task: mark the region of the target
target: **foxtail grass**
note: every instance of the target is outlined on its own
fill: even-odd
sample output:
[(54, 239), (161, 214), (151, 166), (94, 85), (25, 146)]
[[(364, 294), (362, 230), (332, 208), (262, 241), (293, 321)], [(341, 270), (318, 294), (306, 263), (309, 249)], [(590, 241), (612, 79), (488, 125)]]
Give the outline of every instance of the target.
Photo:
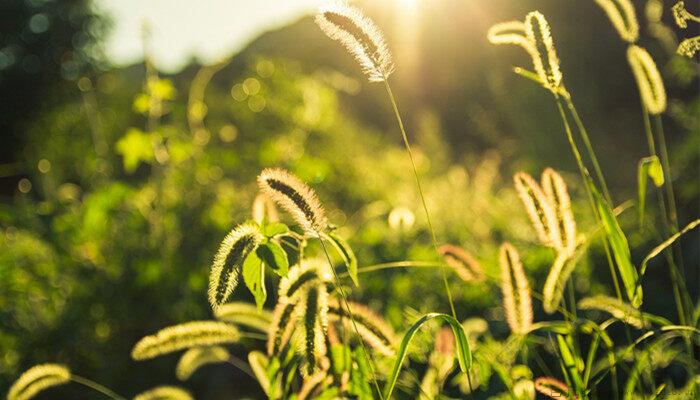
[(630, 0), (595, 0), (598, 5), (604, 10), (613, 25), (622, 39), (627, 42), (632, 43), (636, 42), (639, 37), (639, 23), (638, 23), (634, 7)]
[(176, 368), (176, 375), (179, 380), (183, 381), (187, 380), (200, 368), (206, 365), (226, 362), (230, 358), (230, 354), (224, 347), (218, 346), (206, 346), (193, 348), (187, 351), (181, 356)]
[(503, 306), (506, 316), (507, 322), (512, 332), (518, 334), (524, 334), (528, 332), (532, 326), (533, 316), (529, 284), (524, 271), (518, 252), (511, 244), (507, 242), (501, 245), (499, 253), (499, 261), (501, 272), (501, 287), (503, 298)]
[(160, 386), (141, 393), (134, 397), (134, 400), (194, 400), (191, 394), (187, 391), (181, 388), (174, 386)]
[(153, 335), (147, 336), (141, 339), (134, 347), (131, 355), (134, 360), (145, 360), (154, 358), (158, 356), (194, 347), (215, 345), (229, 343), (235, 343), (239, 341), (241, 337), (239, 330), (233, 326), (223, 322), (213, 321), (193, 321), (165, 328)]

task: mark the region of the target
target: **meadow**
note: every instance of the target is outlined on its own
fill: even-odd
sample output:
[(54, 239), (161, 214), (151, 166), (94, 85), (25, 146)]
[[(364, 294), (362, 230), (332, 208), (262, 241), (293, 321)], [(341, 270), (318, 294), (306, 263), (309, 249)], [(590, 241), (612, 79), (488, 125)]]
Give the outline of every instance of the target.
[[(14, 197), (0, 206), (0, 310), (1, 384), (8, 400), (61, 397), (148, 400), (210, 398), (327, 399), (695, 399), (700, 389), (700, 278), (698, 246), (698, 150), (700, 130), (697, 83), (700, 36), (692, 36), (700, 20), (683, 2), (595, 0), (597, 16), (619, 56), (611, 66), (632, 85), (638, 130), (614, 124), (615, 110), (605, 110), (589, 125), (587, 116), (604, 107), (576, 100), (579, 86), (596, 87), (595, 74), (568, 67), (567, 58), (578, 55), (556, 34), (565, 22), (533, 9), (487, 26), (478, 39), (517, 64), (488, 72), (507, 100), (492, 103), (493, 110), (449, 102), (486, 133), (496, 130), (500, 106), (511, 109), (518, 136), (481, 139), (496, 145), (455, 158), (451, 154), (473, 144), (450, 145), (439, 112), (405, 113), (399, 59), (380, 25), (356, 7), (341, 1), (324, 4), (314, 18), (315, 40), (337, 49), (352, 72), (321, 67), (310, 74), (298, 61), (260, 55), (229, 58), (170, 77), (159, 72), (147, 55), (139, 68), (100, 72), (75, 79), (76, 97), (42, 113), (27, 129), (26, 153), (37, 170), (19, 181)], [(592, 131), (608, 121), (636, 144), (614, 147)], [(662, 65), (647, 47), (650, 34), (673, 52)], [(543, 161), (566, 160), (549, 166), (520, 157), (532, 147)], [(372, 109), (378, 123), (373, 125), (353, 114)], [(684, 37), (670, 43), (671, 21)], [(585, 84), (565, 85), (584, 73)], [(515, 94), (530, 93), (521, 105)]]

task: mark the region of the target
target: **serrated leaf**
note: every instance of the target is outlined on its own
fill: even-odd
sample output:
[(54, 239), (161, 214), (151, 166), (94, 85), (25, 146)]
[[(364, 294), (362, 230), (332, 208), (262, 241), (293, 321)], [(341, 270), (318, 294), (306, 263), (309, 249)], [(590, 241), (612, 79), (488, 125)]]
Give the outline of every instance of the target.
[(353, 282), (357, 286), (359, 286), (358, 271), (358, 266), (357, 259), (352, 249), (345, 240), (334, 232), (330, 232), (326, 236), (340, 255), (347, 268), (349, 274)]
[(287, 276), (289, 265), (287, 255), (281, 245), (273, 241), (269, 241), (261, 245), (256, 252), (259, 258), (278, 275), (282, 277)]
[(264, 267), (262, 261), (256, 252), (251, 252), (246, 258), (243, 265), (242, 272), (243, 278), (246, 285), (255, 298), (256, 304), (259, 309), (262, 309), (267, 296), (264, 279)]
[(647, 178), (651, 178), (656, 187), (661, 187), (664, 183), (664, 176), (662, 167), (658, 157), (654, 155), (654, 156), (645, 157), (640, 160), (638, 168), (638, 200), (639, 208), (638, 206), (640, 224), (642, 224), (644, 218), (646, 201)]
[(262, 228), (262, 232), (265, 236), (269, 238), (282, 234), (289, 232), (289, 228), (285, 224), (276, 222), (277, 223), (273, 223), (265, 224)]
[(610, 206), (594, 188), (593, 193), (598, 211), (617, 266), (628, 298), (634, 307), (637, 308), (642, 304), (642, 288), (637, 286), (638, 275), (635, 267), (632, 263), (630, 250), (627, 239), (618, 222)]

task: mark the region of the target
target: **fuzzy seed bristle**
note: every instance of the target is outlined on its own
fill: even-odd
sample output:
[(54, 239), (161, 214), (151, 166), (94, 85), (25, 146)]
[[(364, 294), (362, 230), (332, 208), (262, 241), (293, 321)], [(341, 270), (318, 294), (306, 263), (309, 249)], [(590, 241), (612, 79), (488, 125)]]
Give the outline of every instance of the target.
[(273, 311), (271, 324), (268, 333), (268, 338), (266, 347), (268, 355), (276, 355), (289, 341), (294, 328), (295, 319), (293, 317), (296, 306), (296, 302), (292, 302), (290, 299), (285, 297), (279, 300)]
[(234, 229), (224, 238), (214, 259), (210, 273), (208, 295), (209, 301), (213, 309), (215, 310), (224, 303), (233, 292), (237, 285), (244, 261), (247, 256), (256, 249), (264, 238), (259, 231), (257, 226), (251, 223), (247, 223), (239, 226)]
[(556, 215), (562, 246), (562, 250), (569, 254), (573, 254), (576, 249), (576, 225), (571, 206), (570, 198), (567, 186), (564, 180), (558, 172), (551, 168), (546, 168), (543, 173), (541, 178), (543, 191), (550, 202)]
[[(537, 57), (540, 61), (534, 63), (535, 69), (544, 85), (553, 92), (560, 87), (563, 76), (560, 69), (560, 63), (554, 45), (549, 24), (543, 15), (537, 11), (532, 11), (526, 16), (525, 20), (526, 36), (533, 44), (536, 50)], [(543, 46), (545, 59), (539, 49), (539, 45)]]
[(523, 172), (519, 172), (513, 176), (516, 190), (525, 207), (532, 224), (536, 231), (539, 239), (542, 244), (559, 250), (563, 248), (559, 231), (559, 226), (553, 206), (539, 185), (530, 175)]
[(645, 108), (653, 115), (659, 114), (665, 111), (667, 104), (666, 92), (662, 78), (650, 54), (644, 48), (634, 45), (630, 45), (627, 51), (627, 55), (628, 61), (631, 67)]
[(583, 299), (578, 302), (578, 308), (586, 310), (597, 310), (606, 312), (618, 319), (630, 325), (640, 329), (648, 326), (648, 324), (640, 318), (640, 311), (632, 306), (618, 299), (603, 295), (595, 295), (597, 296), (588, 297)]
[(526, 277), (518, 252), (510, 243), (507, 242), (502, 244), (499, 253), (499, 261), (501, 273), (501, 286), (503, 297), (503, 304), (508, 324), (512, 332), (522, 334), (527, 333), (532, 325), (533, 317), (532, 307), (529, 284)]
[(692, 15), (686, 10), (685, 6), (684, 1), (680, 1), (672, 6), (672, 13), (675, 21), (678, 27), (685, 29), (688, 27), (687, 21), (692, 19)]
[(265, 194), (261, 193), (255, 197), (252, 206), (252, 218), (256, 223), (261, 224), (264, 222), (270, 223), (279, 221), (279, 217), (277, 209), (273, 201), (268, 198)]
[(598, 5), (603, 9), (606, 14), (622, 39), (630, 43), (636, 42), (639, 36), (639, 26), (634, 7), (629, 0), (595, 0)]
[(485, 276), (483, 269), (480, 264), (469, 252), (458, 246), (447, 244), (442, 246), (437, 250), (449, 267), (453, 269), (465, 282), (479, 282), (484, 280)]
[(696, 36), (694, 37), (685, 39), (678, 45), (677, 50), (677, 54), (692, 58), (695, 57), (696, 53), (700, 50), (700, 36)]
[(316, 236), (321, 232), (325, 231), (328, 225), (323, 209), (313, 190), (292, 174), (285, 170), (268, 168), (262, 171), (258, 178), (258, 183), (261, 190), (271, 199), (291, 214), (294, 219), (304, 230), (307, 235), (312, 236)]
[(321, 357), (325, 356), (327, 350), (325, 341), (328, 322), (328, 293), (324, 285), (320, 285), (311, 287), (305, 292), (299, 302), (299, 306), (296, 311), (298, 323), (298, 335), (301, 339), (302, 346), (299, 350), (304, 357), (304, 367), (301, 372), (307, 376), (314, 373), (319, 367), (318, 363)]
[(29, 400), (40, 392), (52, 387), (68, 383), (71, 379), (71, 371), (66, 367), (59, 364), (41, 364), (33, 367), (24, 372), (12, 385), (7, 394), (7, 400)]
[(556, 400), (565, 399), (577, 399), (577, 396), (573, 395), (570, 388), (562, 382), (552, 377), (539, 377), (535, 379), (535, 389), (542, 394)]
[(268, 311), (259, 309), (254, 305), (248, 303), (238, 302), (229, 302), (218, 307), (215, 313), (216, 318), (236, 325), (241, 325), (264, 332), (268, 331), (271, 319), (271, 313)]
[(190, 393), (185, 390), (175, 386), (160, 386), (141, 393), (134, 397), (134, 400), (194, 400)]
[(380, 353), (387, 356), (393, 356), (395, 353), (394, 347), (397, 341), (396, 335), (394, 331), (384, 319), (372, 310), (361, 304), (350, 302), (347, 303), (355, 323), (353, 325), (345, 305), (333, 300), (329, 306), (329, 312), (334, 320), (340, 320), (348, 331), (352, 330), (356, 326), (359, 334), (364, 341)]
[(574, 269), (576, 262), (575, 258), (570, 257), (570, 255), (565, 253), (560, 253), (556, 257), (545, 281), (543, 292), (543, 308), (546, 313), (551, 314), (555, 312), (561, 301), (566, 283)]
[(193, 321), (165, 328), (152, 335), (142, 338), (134, 347), (131, 355), (134, 360), (147, 360), (161, 355), (194, 347), (214, 345), (228, 343), (234, 343), (238, 342), (241, 336), (239, 330), (233, 326), (223, 322), (215, 321)]
[(176, 376), (182, 381), (189, 379), (199, 368), (205, 365), (226, 362), (230, 356), (229, 352), (224, 348), (220, 346), (207, 346), (205, 347), (198, 347), (190, 349), (182, 355), (176, 367)]
[(341, 43), (357, 61), (368, 78), (370, 82), (380, 82), (387, 79), (394, 69), (392, 57), (381, 31), (375, 24), (358, 9), (349, 5), (344, 1), (332, 1), (321, 7), (315, 21), (328, 37)]

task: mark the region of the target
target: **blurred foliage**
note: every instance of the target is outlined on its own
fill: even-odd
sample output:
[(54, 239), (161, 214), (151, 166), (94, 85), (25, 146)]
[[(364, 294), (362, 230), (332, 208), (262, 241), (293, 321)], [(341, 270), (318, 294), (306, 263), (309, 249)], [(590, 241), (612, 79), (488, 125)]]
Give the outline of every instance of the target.
[[(161, 76), (148, 64), (79, 75), (58, 102), (48, 102), (23, 132), (21, 158), (31, 185), (0, 202), (0, 384), (3, 389), (26, 367), (47, 360), (70, 364), (74, 370), (131, 395), (156, 384), (175, 382), (172, 357), (136, 365), (129, 357), (131, 347), (139, 338), (169, 324), (207, 317), (206, 281), (211, 260), (223, 235), (236, 224), (250, 218), (249, 210), (256, 192), (254, 178), (264, 166), (286, 167), (317, 190), (332, 220), (350, 240), (362, 266), (397, 260), (430, 260), (434, 257), (408, 162), (380, 92), (358, 79), (355, 67), (305, 19), (283, 30), (266, 34), (234, 59), (203, 67), (194, 64), (174, 76)], [(501, 7), (508, 12), (490, 13), (487, 20), (442, 24), (451, 6), (455, 15), (478, 15), (476, 2), (451, 2), (427, 11), (423, 48), (424, 70), (397, 76), (399, 98), (406, 115), (439, 241), (459, 244), (477, 256), (491, 275), (497, 272), (497, 248), (506, 238), (520, 248), (534, 287), (540, 287), (554, 255), (536, 242), (510, 182), (512, 173), (522, 168), (534, 174), (548, 164), (574, 171), (555, 112), (532, 83), (506, 72), (515, 59), (496, 60), (490, 51), (464, 41), (439, 41), (442, 36), (482, 35), (491, 23), (518, 15), (531, 4)], [(579, 96), (596, 143), (603, 149), (604, 169), (629, 184), (616, 194), (618, 200), (634, 197), (635, 164), (643, 154), (641, 120), (635, 92), (620, 49), (559, 23), (554, 28), (564, 44), (561, 56), (571, 77), (571, 91)], [(656, 50), (672, 96), (667, 120), (676, 182), (684, 214), (697, 215), (699, 126), (696, 63), (668, 55), (660, 44)], [(387, 270), (362, 277), (362, 286), (352, 296), (382, 312), (395, 327), (403, 329), (414, 314), (447, 309), (436, 270)], [(195, 376), (189, 384), (202, 398), (223, 398), (233, 392), (261, 396), (256, 384), (234, 369), (211, 367), (209, 377)], [(499, 299), (488, 286), (466, 286), (452, 279), (458, 314), (503, 319)], [(600, 249), (576, 269), (576, 291), (603, 292), (610, 285)], [(484, 353), (509, 357), (508, 344), (495, 341), (507, 335), (506, 324), (495, 322), (489, 328)], [(634, 245), (653, 243), (657, 238), (635, 226), (632, 211), (622, 217)], [(578, 210), (588, 210), (575, 173), (565, 174)], [(542, 6), (557, 21), (569, 21), (577, 11), (548, 2)], [(666, 272), (651, 270), (650, 290), (669, 291)], [(591, 4), (585, 11), (590, 31), (608, 24)], [(650, 299), (649, 310), (673, 318), (666, 304)], [(582, 231), (593, 229), (589, 214), (575, 215)], [(686, 248), (688, 265), (697, 264), (698, 248)], [(484, 361), (478, 375), (487, 381), (492, 372)], [(615, 63), (591, 64), (614, 53)], [(418, 336), (431, 344), (436, 330)], [(438, 364), (414, 353), (414, 360)], [(252, 302), (252, 296), (240, 290), (240, 297)], [(381, 25), (393, 16), (377, 19)], [(535, 319), (546, 318), (539, 309)]]

